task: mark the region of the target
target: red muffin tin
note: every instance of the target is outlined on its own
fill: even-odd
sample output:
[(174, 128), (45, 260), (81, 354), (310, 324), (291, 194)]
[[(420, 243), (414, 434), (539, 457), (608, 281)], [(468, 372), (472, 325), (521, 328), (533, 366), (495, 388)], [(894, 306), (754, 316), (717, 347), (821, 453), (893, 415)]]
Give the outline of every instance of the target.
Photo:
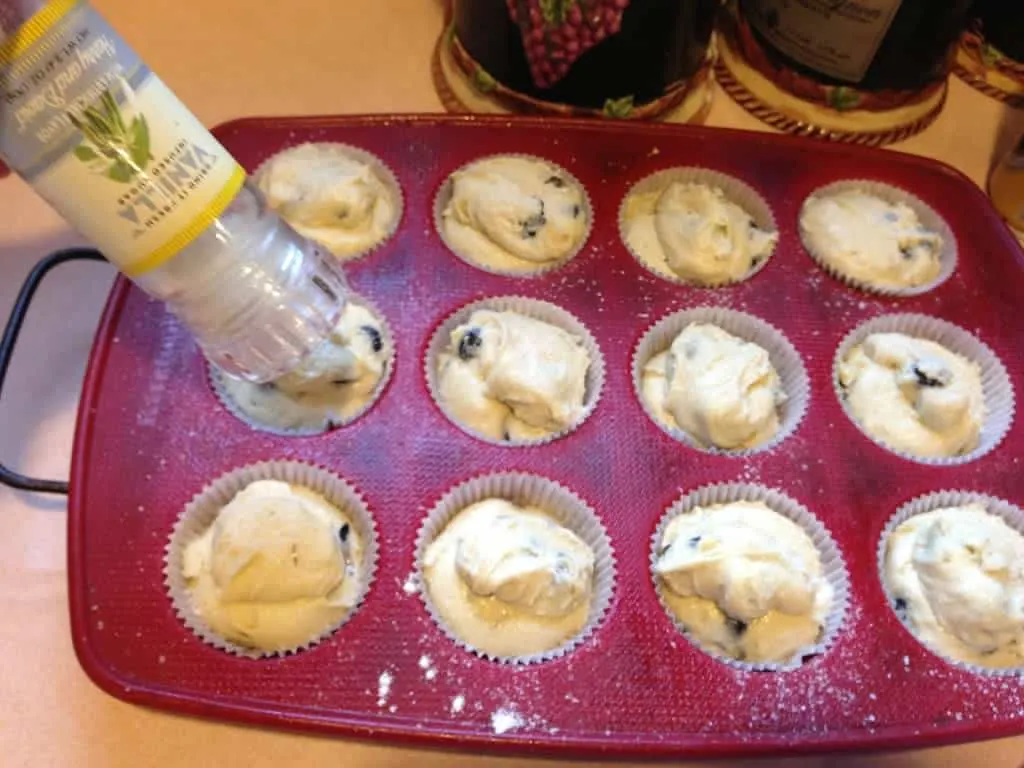
[[(85, 670), (101, 688), (122, 699), (182, 713), (355, 737), (481, 751), (652, 758), (920, 746), (1024, 733), (1024, 689), (1018, 677), (983, 677), (957, 669), (918, 645), (887, 606), (876, 573), (876, 541), (889, 515), (910, 498), (939, 489), (978, 490), (1021, 504), (1024, 498), (1022, 418), (994, 452), (963, 466), (937, 468), (902, 460), (870, 442), (845, 416), (831, 388), (832, 353), (844, 335), (861, 321), (888, 312), (922, 312), (947, 319), (976, 334), (999, 354), (1017, 387), (1022, 380), (1024, 256), (980, 191), (961, 175), (938, 163), (909, 156), (770, 135), (688, 127), (450, 117), (248, 119), (220, 126), (216, 135), (250, 169), (286, 146), (307, 141), (341, 141), (373, 151), (394, 169), (406, 197), (398, 233), (376, 252), (346, 266), (352, 285), (382, 309), (396, 334), (396, 373), (376, 406), (355, 424), (318, 437), (286, 438), (254, 431), (228, 413), (210, 390), (202, 357), (184, 329), (157, 303), (121, 280), (115, 285), (92, 354), (79, 415), (71, 480), (69, 538), (71, 615), (75, 649)], [(365, 603), (339, 632), (313, 649), (293, 656), (259, 661), (233, 657), (202, 643), (177, 620), (163, 586), (163, 552), (176, 516), (204, 483), (241, 464), (274, 459), (304, 459), (333, 469), (363, 492), (380, 530), (380, 567)], [(608, 615), (591, 638), (561, 659), (521, 668), (491, 663), (459, 649), (431, 622), (418, 595), (408, 590), (416, 531), (426, 510), (448, 489), (472, 475), (516, 469), (555, 479), (588, 500), (608, 528), (618, 561), (617, 587)], [(699, 651), (677, 632), (659, 605), (648, 570), (649, 540), (664, 509), (682, 494), (707, 483), (751, 481), (780, 489), (811, 509), (833, 534), (849, 566), (853, 599), (835, 646), (793, 672), (741, 673)], [(579, 317), (596, 337), (607, 359), (607, 382), (597, 410), (576, 432), (548, 446), (515, 449), (486, 445), (454, 427), (428, 397), (421, 359), (432, 331), (454, 308), (483, 296), (524, 295), (556, 303)], [(729, 306), (757, 315), (782, 330), (802, 355), (811, 377), (811, 402), (798, 431), (773, 450), (744, 458), (708, 455), (675, 442), (649, 421), (633, 394), (629, 357), (645, 329), (668, 312), (699, 305)], [(448, 173), (476, 157), (513, 151), (540, 155), (570, 170), (587, 187), (596, 219), (588, 244), (569, 265), (537, 278), (506, 278), (474, 269), (446, 250), (431, 222), (433, 197)], [(713, 290), (681, 287), (648, 274), (619, 242), (618, 206), (629, 185), (653, 171), (675, 165), (701, 165), (735, 175), (761, 192), (774, 209), (782, 237), (768, 266), (747, 283)], [(800, 204), (819, 185), (850, 177), (887, 181), (920, 196), (946, 218), (959, 239), (960, 261), (953, 278), (925, 296), (888, 300), (856, 291), (826, 276), (803, 250), (796, 230)]]

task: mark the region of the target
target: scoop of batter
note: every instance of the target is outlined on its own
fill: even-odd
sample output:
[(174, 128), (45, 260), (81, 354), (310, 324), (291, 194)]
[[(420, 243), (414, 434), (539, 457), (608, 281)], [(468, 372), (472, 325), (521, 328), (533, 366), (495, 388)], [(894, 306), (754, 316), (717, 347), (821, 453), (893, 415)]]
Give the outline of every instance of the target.
[(539, 160), (519, 157), (494, 157), (478, 161), (452, 175), (452, 196), (443, 213), (443, 228), (448, 243), (465, 258), (498, 270), (529, 271), (569, 256), (581, 243), (587, 231), (587, 214), (584, 194), (577, 184), (556, 167)]
[(821, 556), (808, 535), (796, 524), (760, 502), (736, 502), (703, 508), (699, 507), (672, 520), (664, 530), (654, 571), (668, 589), (662, 594), (677, 618), (698, 643), (733, 658), (754, 662), (787, 662), (818, 642), (833, 599), (833, 588), (822, 575)]
[(987, 667), (1024, 666), (1024, 538), (1000, 518), (987, 512), (983, 505), (976, 503), (960, 507), (944, 508), (911, 517), (894, 530), (887, 541), (885, 565), (888, 585), (897, 607), (920, 640), (936, 652), (956, 660)]
[(183, 571), (195, 611), (215, 633), (239, 645), (265, 651), (284, 651), (304, 645), (338, 623), (355, 604), (359, 588), (357, 572), (364, 546), (347, 516), (314, 492), (278, 481), (258, 481), (241, 490), (220, 512), (211, 526), (183, 550)]
[(225, 375), (220, 376), (224, 389), (242, 413), (255, 422), (278, 429), (315, 429), (347, 421), (371, 400), (390, 360), (391, 346), (380, 320), (366, 307), (349, 302), (331, 335), (295, 370), (273, 382), (261, 385)]
[(747, 212), (726, 197), (721, 189), (703, 184), (674, 182), (661, 190), (630, 196), (624, 210), (625, 236), (628, 244), (641, 259), (657, 270), (671, 272), (682, 278), (699, 284), (714, 285), (742, 278), (758, 263), (769, 255), (778, 239), (778, 233), (760, 229)]
[(299, 233), (322, 244), (338, 257), (355, 256), (375, 246), (390, 234), (399, 210), (395, 194), (381, 178), (379, 172), (363, 159), (355, 156), (343, 146), (330, 144), (305, 144), (285, 151), (273, 157), (261, 168), (257, 182), (271, 206)]
[(711, 324), (695, 323), (686, 327), (673, 342), (670, 349), (653, 357), (644, 367), (642, 375), (642, 396), (660, 422), (681, 429), (700, 443), (726, 449), (739, 449), (753, 447), (770, 439), (779, 429), (778, 407), (786, 400), (779, 377), (770, 360), (767, 351), (757, 345), (734, 336)]
[(594, 552), (577, 535), (534, 507), (521, 508), (503, 499), (490, 499), (471, 505), (457, 514), (428, 548), (423, 559), (424, 583), (437, 609), (451, 631), (472, 647), (494, 655), (517, 656), (554, 649), (578, 633), (586, 623), (593, 589), (595, 562)]
[(438, 396), (453, 417), (463, 425), (494, 439), (528, 440), (563, 431), (583, 417), (587, 373), (591, 360), (580, 339), (556, 326), (512, 312), (478, 311), (472, 313), (468, 322), (453, 330), (449, 347), (438, 359)]
[(985, 412), (980, 369), (978, 365), (950, 351), (938, 343), (897, 333), (870, 334), (862, 343), (854, 347), (840, 363), (838, 371), (850, 411), (866, 432), (892, 448), (921, 457), (949, 457), (969, 452), (978, 446)]
[(819, 258), (845, 276), (872, 286), (891, 289), (909, 288), (926, 284), (936, 279), (941, 271), (942, 236), (922, 225), (915, 211), (904, 203), (891, 203), (864, 191), (850, 190), (820, 197), (812, 196), (805, 202), (800, 220), (802, 236), (809, 249)]

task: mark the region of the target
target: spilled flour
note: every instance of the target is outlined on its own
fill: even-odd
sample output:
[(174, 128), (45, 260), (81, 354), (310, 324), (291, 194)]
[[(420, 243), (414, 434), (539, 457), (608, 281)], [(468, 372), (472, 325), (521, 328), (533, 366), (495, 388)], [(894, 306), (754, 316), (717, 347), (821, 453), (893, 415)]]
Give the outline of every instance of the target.
[(378, 706), (383, 707), (387, 702), (391, 689), (394, 678), (390, 672), (385, 671), (378, 677)]
[(402, 586), (403, 592), (407, 595), (412, 595), (418, 593), (419, 587), (417, 577), (415, 573), (410, 573)]
[(494, 733), (500, 735), (523, 726), (524, 722), (518, 713), (512, 710), (501, 708), (492, 713), (491, 718), (491, 725)]
[(419, 662), (418, 662), (420, 669), (424, 671), (424, 678), (429, 682), (437, 678), (437, 671), (433, 664), (431, 658), (428, 656), (424, 655), (420, 657)]

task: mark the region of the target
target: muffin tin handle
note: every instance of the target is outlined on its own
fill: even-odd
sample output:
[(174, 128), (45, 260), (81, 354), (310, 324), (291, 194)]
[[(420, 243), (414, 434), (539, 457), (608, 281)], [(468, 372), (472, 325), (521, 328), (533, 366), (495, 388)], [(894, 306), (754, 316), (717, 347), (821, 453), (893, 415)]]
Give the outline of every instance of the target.
[[(29, 274), (18, 295), (0, 341), (0, 397), (2, 395), (7, 373), (15, 347), (34, 295), (45, 277), (52, 269), (66, 262), (80, 260), (106, 262), (105, 258), (95, 249), (75, 248), (55, 252), (40, 261)], [(69, 488), (67, 481), (46, 480), (29, 477), (13, 471), (0, 462), (0, 483), (19, 490), (67, 495)]]

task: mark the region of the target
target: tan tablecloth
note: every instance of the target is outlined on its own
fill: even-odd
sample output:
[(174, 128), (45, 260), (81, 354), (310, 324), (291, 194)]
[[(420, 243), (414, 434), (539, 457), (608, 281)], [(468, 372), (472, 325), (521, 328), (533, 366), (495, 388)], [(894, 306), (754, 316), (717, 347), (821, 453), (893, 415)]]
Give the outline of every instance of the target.
[[(449, 756), (240, 728), (172, 717), (123, 704), (98, 691), (81, 672), (72, 650), (66, 609), (65, 506), (61, 498), (33, 496), (1, 489), (0, 506), (0, 765), (7, 767), (164, 766), (444, 766), (453, 763)], [(99, 8), (206, 124), (244, 115), (439, 111), (440, 107), (430, 82), (429, 57), (442, 23), (442, 0), (293, 0), (289, 3), (234, 0), (95, 0)], [(45, 285), (24, 335), (0, 410), (0, 458), (21, 470), (50, 477), (66, 477), (81, 374), (112, 272), (108, 267), (86, 264), (63, 268)], [(943, 159), (982, 183), (997, 145), (1004, 146), (1024, 125), (1024, 113), (1008, 114), (996, 103), (954, 81), (948, 109), (931, 128), (898, 149)], [(16, 177), (0, 182), (0, 318), (5, 318), (18, 286), (33, 263), (49, 251), (81, 240)], [(1024, 758), (1024, 737), (998, 742), (870, 759), (870, 764), (920, 766), (962, 765), (1015, 766)], [(759, 129), (759, 124), (721, 94), (717, 94), (710, 124)], [(779, 763), (797, 766), (866, 764), (863, 759), (811, 759)], [(460, 758), (459, 766), (512, 766), (518, 761)]]

